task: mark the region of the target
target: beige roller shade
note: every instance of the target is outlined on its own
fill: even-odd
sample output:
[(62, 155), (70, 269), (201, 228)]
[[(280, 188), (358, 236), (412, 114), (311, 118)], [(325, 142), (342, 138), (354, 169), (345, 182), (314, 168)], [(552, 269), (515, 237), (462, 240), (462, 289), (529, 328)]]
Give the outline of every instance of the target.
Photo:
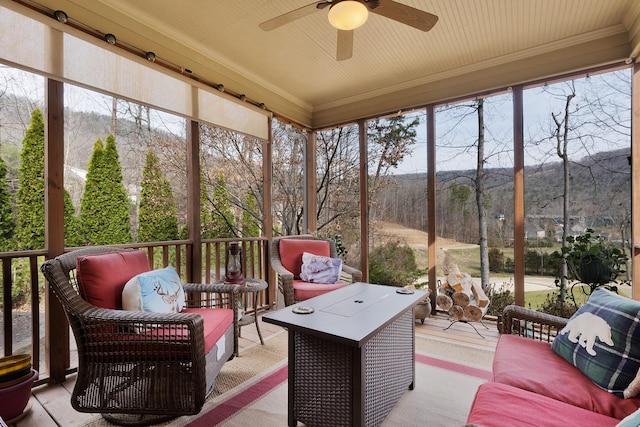
[(0, 0), (0, 62), (94, 90), (130, 100), (201, 122), (232, 130), (262, 139), (268, 139), (270, 113), (243, 102), (184, 76), (177, 74), (120, 49), (113, 47), (90, 36), (7, 0)]

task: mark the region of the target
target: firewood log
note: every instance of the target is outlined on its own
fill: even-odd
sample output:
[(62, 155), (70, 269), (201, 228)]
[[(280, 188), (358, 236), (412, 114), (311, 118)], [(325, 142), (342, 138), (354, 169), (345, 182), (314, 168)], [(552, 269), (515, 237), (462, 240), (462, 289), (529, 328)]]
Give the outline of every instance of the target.
[(449, 315), (453, 318), (457, 320), (463, 320), (464, 318), (464, 310), (461, 306), (457, 305), (453, 305), (449, 310)]
[(468, 320), (473, 321), (479, 321), (482, 317), (482, 310), (478, 307), (473, 305), (469, 305), (464, 308), (464, 314)]
[(470, 296), (463, 292), (455, 292), (452, 297), (454, 303), (462, 307), (465, 307), (469, 305), (470, 301)]
[(451, 298), (447, 295), (438, 295), (436, 298), (436, 303), (438, 307), (442, 310), (446, 311), (450, 309), (453, 305), (453, 302)]
[(486, 307), (489, 303), (489, 300), (484, 291), (480, 285), (474, 282), (472, 282), (472, 287), (471, 289), (478, 306), (482, 308)]

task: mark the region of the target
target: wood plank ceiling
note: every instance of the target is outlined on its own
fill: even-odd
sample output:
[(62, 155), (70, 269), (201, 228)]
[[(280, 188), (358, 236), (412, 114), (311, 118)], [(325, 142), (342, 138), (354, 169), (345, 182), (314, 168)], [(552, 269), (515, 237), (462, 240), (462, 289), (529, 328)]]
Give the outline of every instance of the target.
[(34, 0), (38, 4), (52, 10), (64, 10), (70, 18), (103, 33), (114, 33), (119, 40), (144, 51), (153, 51), (159, 59), (193, 71), (194, 75), (209, 82), (222, 84), (233, 93), (246, 95), (250, 102), (265, 104), (267, 109), (304, 126), (315, 129), (485, 91), (592, 67), (621, 62), (637, 55), (640, 48), (640, 0), (397, 0), (402, 3), (439, 16), (439, 21), (432, 30), (426, 33), (371, 13), (365, 25), (355, 31), (353, 57), (345, 61), (335, 61), (337, 32), (327, 21), (327, 7), (267, 33), (258, 27), (261, 22), (310, 3), (306, 0), (103, 0)]

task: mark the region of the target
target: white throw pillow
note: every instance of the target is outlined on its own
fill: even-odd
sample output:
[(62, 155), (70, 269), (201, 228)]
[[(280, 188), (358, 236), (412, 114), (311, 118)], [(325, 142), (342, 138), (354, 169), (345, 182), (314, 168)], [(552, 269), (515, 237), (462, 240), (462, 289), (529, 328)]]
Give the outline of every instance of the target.
[(324, 284), (335, 284), (339, 279), (342, 268), (342, 260), (339, 258), (333, 258), (311, 254), (307, 252), (303, 252), (302, 258), (303, 264), (302, 264), (300, 277), (303, 281), (308, 282)]

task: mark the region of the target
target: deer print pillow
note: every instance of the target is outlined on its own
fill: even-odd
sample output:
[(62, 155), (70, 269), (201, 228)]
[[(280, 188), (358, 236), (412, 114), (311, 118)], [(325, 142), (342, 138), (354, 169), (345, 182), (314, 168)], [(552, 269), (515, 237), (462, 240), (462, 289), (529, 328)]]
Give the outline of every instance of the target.
[(180, 278), (174, 268), (170, 266), (163, 269), (155, 270), (136, 275), (125, 284), (122, 294), (123, 306), (123, 310), (136, 311), (142, 311), (162, 313), (176, 313), (182, 311), (185, 305), (185, 297)]

